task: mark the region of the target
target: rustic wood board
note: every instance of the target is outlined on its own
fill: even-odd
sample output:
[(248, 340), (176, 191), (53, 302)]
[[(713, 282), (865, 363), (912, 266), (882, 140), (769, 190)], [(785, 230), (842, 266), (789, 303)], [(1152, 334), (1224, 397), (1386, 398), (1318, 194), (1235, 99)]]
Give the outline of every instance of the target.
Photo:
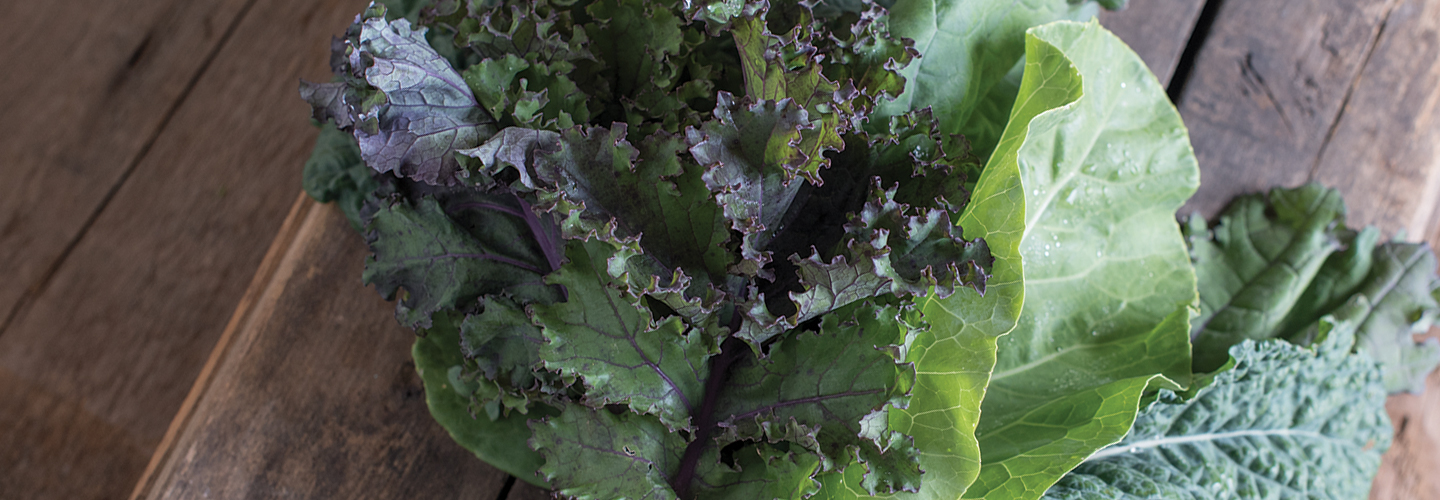
[(6, 14), (12, 21), (0, 34), (0, 58), (8, 69), (0, 73), (0, 106), (7, 118), (0, 122), (0, 187), (0, 263), (0, 333), (25, 296), (33, 296), (118, 183), (143, 156), (197, 76), (211, 60), (233, 22), (252, 0), (149, 1), (74, 0), (58, 2), (7, 2)]
[(1376, 38), (1396, 1), (1356, 2), (1345, 0), (1276, 0), (1263, 2), (1235, 1), (1221, 3), (1208, 36), (1202, 43), (1178, 104), (1202, 169), (1202, 187), (1182, 210), (1196, 210), (1210, 217), (1238, 194), (1266, 190), (1276, 185), (1293, 186), (1305, 183), (1331, 136), (1331, 131), (1375, 46)]
[(212, 362), (214, 376), (203, 378), (196, 388), (198, 405), (176, 420), (175, 439), (160, 449), (154, 474), (138, 487), (135, 498), (157, 499), (220, 498), (270, 498), (283, 495), (305, 498), (494, 498), (509, 478), (459, 447), (427, 413), (422, 384), (408, 353), (415, 335), (393, 321), (393, 308), (369, 288), (360, 286), (359, 277), (368, 249), (334, 206), (318, 206), (308, 200), (296, 204), (294, 232), (284, 232), (270, 255), (279, 257), (255, 283), (253, 299), (244, 303)]
[(1432, 229), (1440, 229), (1436, 215), (1440, 194), (1440, 86), (1440, 0), (1400, 0), (1385, 19), (1382, 32), (1332, 130), (1328, 143), (1310, 172), (1310, 179), (1338, 188), (1350, 199), (1364, 199), (1368, 202), (1350, 209), (1350, 221), (1379, 226), (1390, 234), (1403, 229), (1414, 239), (1428, 238), (1432, 246), (1440, 242), (1432, 236)]
[[(21, 203), (35, 202), (33, 210), (63, 212), (49, 203), (95, 206), (111, 186), (95, 188), (76, 175), (94, 175), (116, 181), (117, 172), (104, 173), (100, 160), (136, 163), (67, 257), (0, 335), (1, 422), (21, 422), (0, 427), (0, 480), (7, 498), (117, 498), (130, 492), (204, 363), (294, 197), (302, 163), (316, 134), (296, 93), (297, 77), (327, 78), (328, 37), (344, 29), (365, 0), (327, 0), (308, 3), (260, 1), (240, 15), (235, 7), (196, 13), (190, 3), (96, 7), (96, 13), (116, 16), (127, 30), (154, 28), (149, 48), (137, 51), (136, 67), (115, 77), (116, 94), (92, 103), (90, 93), (105, 94), (106, 73), (98, 90), (45, 81), (60, 93), (51, 98), (40, 87), (5, 95), (20, 100), (13, 109), (27, 109), (25, 99), (93, 114), (84, 125), (42, 124), (34, 128), (55, 138), (25, 136), (37, 152), (20, 155), (27, 170), (6, 176), (21, 179)], [(98, 54), (100, 44), (124, 42), (102, 19), (69, 26), (63, 9), (50, 19), (32, 21), (61, 36), (85, 38), (87, 28), (101, 38), (71, 48), (80, 58)], [(227, 31), (232, 33), (199, 78), (174, 70), (158, 75), (145, 70), (170, 57), (182, 62)], [(60, 235), (76, 227), (16, 212), (13, 238), (24, 238), (32, 224)], [(150, 107), (166, 110), (165, 96), (174, 97), (193, 80), (182, 104), (165, 120), (144, 113)], [(123, 12), (131, 6), (157, 20), (150, 25)], [(0, 253), (34, 245), (6, 239)], [(7, 252), (3, 273), (12, 272), (11, 262), (31, 262)], [(42, 63), (15, 55), (41, 69), (69, 60)], [(128, 102), (127, 92), (147, 103)], [(0, 204), (17, 199), (0, 194)], [(144, 133), (160, 133), (147, 143)], [(135, 46), (123, 45), (125, 58)], [(26, 126), (25, 119), (6, 122)]]
[(1102, 24), (1130, 45), (1164, 85), (1170, 82), (1205, 4), (1205, 0), (1130, 0), (1126, 8), (1120, 11), (1102, 11), (1099, 17)]

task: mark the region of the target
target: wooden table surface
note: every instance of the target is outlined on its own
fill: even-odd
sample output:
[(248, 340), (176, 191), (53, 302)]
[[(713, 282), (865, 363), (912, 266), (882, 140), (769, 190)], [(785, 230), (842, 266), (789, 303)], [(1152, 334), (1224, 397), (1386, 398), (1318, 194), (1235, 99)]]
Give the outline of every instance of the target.
[[(67, 0), (6, 3), (15, 20), (0, 35), (0, 111), (0, 316), (0, 499), (247, 498), (544, 498), (546, 493), (471, 459), (428, 416), (408, 348), (413, 336), (392, 321), (391, 306), (359, 282), (365, 247), (334, 209), (297, 197), (300, 169), (316, 133), (296, 92), (296, 79), (325, 80), (329, 38), (343, 30), (368, 0)], [(1440, 0), (1132, 0), (1129, 10), (1102, 15), (1102, 21), (1136, 49), (1168, 87), (1190, 130), (1205, 184), (1186, 209), (1212, 214), (1237, 193), (1316, 180), (1342, 189), (1351, 208), (1350, 221), (1437, 244), (1440, 235)], [(1393, 395), (1387, 403), (1398, 433), (1371, 495), (1372, 499), (1440, 499), (1440, 379), (1436, 372), (1425, 395)]]

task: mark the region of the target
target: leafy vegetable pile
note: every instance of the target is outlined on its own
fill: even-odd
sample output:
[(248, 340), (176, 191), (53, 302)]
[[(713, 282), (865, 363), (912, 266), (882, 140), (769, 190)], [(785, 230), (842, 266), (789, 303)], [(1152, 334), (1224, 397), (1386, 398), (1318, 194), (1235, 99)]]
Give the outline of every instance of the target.
[(373, 249), (363, 278), (398, 303), (397, 319), (421, 333), (413, 349), (432, 413), (463, 447), (520, 478), (577, 498), (1033, 498), (1354, 496), (1363, 494), (1389, 438), (1382, 387), (1409, 388), (1439, 360), (1440, 349), (1410, 340), (1436, 313), (1433, 255), (1424, 246), (1378, 242), (1377, 231), (1348, 231), (1335, 193), (1311, 186), (1238, 201), (1213, 230), (1196, 216), (1181, 230), (1172, 215), (1198, 185), (1198, 171), (1180, 118), (1140, 59), (1098, 24), (1063, 21), (1092, 17), (1096, 5), (1053, 0), (869, 1), (447, 0), (372, 5), (334, 45), (335, 81), (300, 86), (324, 128), (304, 175), (308, 193), (339, 205)]

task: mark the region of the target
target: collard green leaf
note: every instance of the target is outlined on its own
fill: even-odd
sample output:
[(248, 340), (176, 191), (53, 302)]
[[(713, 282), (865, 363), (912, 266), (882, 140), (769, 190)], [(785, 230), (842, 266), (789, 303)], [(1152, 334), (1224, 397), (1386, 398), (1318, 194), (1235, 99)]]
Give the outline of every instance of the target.
[(393, 298), (402, 287), (407, 293), (401, 301), (397, 318), (406, 326), (430, 326), (432, 314), (443, 309), (466, 309), (481, 295), (501, 293), (520, 295), (532, 300), (540, 299), (555, 300), (557, 290), (544, 286), (540, 279), (552, 269), (549, 254), (556, 252), (536, 236), (547, 232), (520, 198), (512, 194), (459, 190), (437, 197), (425, 195), (414, 202), (404, 199), (383, 203), (369, 220), (367, 240), (374, 255), (367, 260), (363, 280), (376, 286), (384, 297)]
[(526, 442), (530, 434), (525, 420), (560, 414), (557, 410), (545, 405), (535, 405), (529, 408), (528, 414), (513, 412), (493, 420), (484, 415), (477, 416), (471, 412), (471, 394), (451, 384), (448, 375), (453, 369), (463, 369), (464, 359), (460, 353), (458, 332), (452, 328), (436, 328), (417, 338), (412, 348), (412, 355), (424, 384), (427, 404), (432, 415), (460, 445), (476, 454), (479, 458), (500, 469), (536, 486), (550, 487), (536, 472), (545, 460), (540, 454), (532, 451)]
[(999, 340), (997, 363), (987, 391), (978, 430), (983, 469), (964, 497), (1038, 498), (1051, 484), (1095, 450), (1119, 440), (1129, 428), (1144, 389), (1157, 386), (1179, 389), (1189, 383), (1188, 314), (1195, 300), (1195, 277), (1172, 213), (1198, 186), (1198, 169), (1179, 116), (1143, 62), (1118, 39), (1097, 24), (1059, 22), (1032, 29), (1028, 34), (1025, 75), (1011, 122), (989, 165), (1017, 163), (1026, 197), (1023, 243), (1025, 306), (1014, 331)]
[(1345, 209), (1338, 191), (1313, 184), (1292, 190), (1273, 189), (1268, 198), (1252, 195), (1239, 198), (1221, 216), (1212, 242), (1198, 217), (1193, 217), (1188, 229), (1196, 271), (1200, 278), (1201, 314), (1192, 325), (1196, 371), (1213, 371), (1227, 360), (1229, 347), (1247, 339), (1256, 340), (1274, 337), (1288, 314), (1331, 254), (1340, 249)]
[(322, 127), (311, 155), (304, 165), (302, 185), (307, 194), (321, 203), (335, 202), (355, 229), (360, 232), (364, 226), (360, 211), (367, 197), (379, 187), (370, 170), (361, 159), (360, 152), (353, 136), (328, 123)]
[(880, 103), (875, 114), (882, 117), (898, 115), (930, 106), (946, 132), (964, 134), (982, 157), (987, 157), (1001, 138), (1015, 94), (991, 92), (1026, 53), (1025, 31), (1031, 27), (1058, 20), (1081, 20), (1090, 18), (1096, 11), (1093, 3), (1061, 0), (1034, 0), (1020, 1), (998, 0), (898, 0), (889, 9), (889, 25), (892, 36), (913, 40), (920, 57), (899, 71), (906, 80), (905, 91), (894, 101)]
[(388, 22), (382, 18), (372, 18), (365, 21), (349, 63), (379, 92), (380, 103), (365, 103), (355, 120), (354, 132), (366, 163), (378, 172), (389, 172), (430, 184), (454, 184), (458, 182), (459, 165), (453, 154), (456, 149), (473, 147), (494, 133), (493, 119), (481, 108), (464, 80), (426, 40), (424, 27), (414, 31), (408, 21), (403, 19)]
[(670, 429), (688, 429), (691, 425), (690, 410), (699, 408), (708, 371), (707, 360), (718, 350), (713, 337), (716, 332), (687, 327), (678, 316), (652, 323), (650, 313), (619, 289), (625, 285), (606, 273), (607, 260), (615, 253), (611, 244), (593, 240), (586, 242), (571, 240), (566, 249), (568, 263), (546, 278), (547, 283), (563, 286), (569, 295), (565, 302), (531, 306), (532, 318), (544, 326), (544, 336), (548, 342), (539, 353), (547, 368), (581, 377), (586, 385), (586, 403), (594, 407), (623, 403), (635, 412), (655, 415)]
[(1349, 355), (1357, 322), (1351, 319), (1327, 326), (1328, 338), (1312, 351), (1278, 340), (1242, 342), (1230, 349), (1232, 361), (1211, 383), (1187, 400), (1167, 390), (1137, 417), (1133, 430), (1124, 440), (1092, 456), (1047, 493), (1045, 498), (1060, 500), (1167, 498), (1204, 499), (1240, 499), (1285, 498), (1349, 499), (1366, 497), (1392, 433), (1384, 405), (1386, 395), (1378, 366), (1362, 356)]

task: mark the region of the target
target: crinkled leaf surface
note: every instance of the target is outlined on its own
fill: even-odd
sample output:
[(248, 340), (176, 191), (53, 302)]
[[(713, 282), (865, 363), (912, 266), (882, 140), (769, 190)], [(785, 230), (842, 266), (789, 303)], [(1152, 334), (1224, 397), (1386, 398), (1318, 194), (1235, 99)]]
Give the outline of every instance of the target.
[(1243, 196), (1234, 201), (1221, 217), (1212, 241), (1194, 216), (1187, 229), (1199, 282), (1201, 313), (1193, 323), (1195, 368), (1199, 371), (1212, 371), (1227, 361), (1229, 347), (1247, 339), (1257, 340), (1274, 337), (1284, 320), (1331, 254), (1340, 249), (1345, 208), (1338, 191), (1312, 184), (1294, 190), (1274, 189), (1268, 198), (1257, 195)]
[(1209, 370), (1224, 362), (1223, 352), (1244, 339), (1282, 338), (1304, 345), (1313, 341), (1319, 318), (1343, 307), (1363, 309), (1358, 333), (1360, 349), (1381, 363), (1386, 370), (1385, 385), (1390, 391), (1418, 391), (1424, 388), (1424, 378), (1440, 361), (1440, 344), (1415, 342), (1411, 334), (1425, 332), (1440, 309), (1431, 293), (1436, 267), (1434, 255), (1425, 245), (1391, 242), (1376, 245), (1380, 234), (1374, 227), (1355, 232), (1344, 228), (1344, 206), (1338, 191), (1311, 184), (1292, 189), (1276, 188), (1266, 196), (1245, 195), (1233, 202), (1211, 230), (1197, 217), (1192, 217), (1186, 229), (1199, 281), (1203, 312), (1194, 325), (1196, 369)]
[(812, 477), (820, 463), (819, 456), (805, 452), (782, 451), (770, 445), (758, 444), (741, 448), (733, 452), (734, 467), (727, 465), (720, 460), (717, 451), (700, 459), (705, 466), (697, 475), (695, 488), (698, 499), (790, 500), (805, 497), (814, 493), (820, 487)]
[[(891, 407), (908, 407), (908, 391), (915, 379), (912, 365), (897, 366), (891, 347), (902, 343), (906, 332), (899, 321), (899, 311), (893, 307), (878, 307), (863, 301), (824, 316), (818, 332), (802, 332), (775, 346), (765, 359), (750, 357), (734, 366), (716, 407), (722, 433), (719, 440), (721, 446), (744, 439), (774, 442), (789, 441), (819, 453), (825, 468), (846, 463), (855, 452), (879, 461), (892, 436), (883, 417), (863, 432), (861, 423), (867, 415)], [(919, 488), (919, 468), (911, 455), (881, 463), (865, 464), (880, 474), (912, 478), (908, 481), (875, 481), (875, 486), (884, 491)], [(907, 447), (902, 444), (889, 451), (902, 454)]]
[(1231, 348), (1232, 363), (1188, 401), (1167, 390), (1139, 415), (1130, 434), (1122, 441), (1092, 456), (1046, 494), (1047, 499), (1083, 500), (1160, 498), (1175, 499), (1261, 499), (1284, 498), (1337, 499), (1366, 498), (1392, 432), (1384, 406), (1386, 394), (1378, 366), (1364, 357), (1349, 354), (1358, 318), (1350, 318), (1329, 329), (1327, 340), (1311, 351), (1277, 339), (1260, 342), (1246, 341)]
[(686, 326), (678, 316), (652, 323), (651, 314), (620, 289), (624, 285), (606, 272), (607, 261), (615, 251), (609, 244), (594, 240), (587, 242), (572, 240), (566, 250), (568, 263), (546, 278), (547, 283), (563, 286), (569, 292), (567, 301), (552, 304), (531, 306), (533, 319), (544, 326), (544, 336), (548, 342), (539, 353), (547, 368), (582, 377), (587, 387), (586, 401), (597, 408), (609, 404), (626, 404), (635, 412), (655, 415), (672, 430), (690, 428), (690, 409), (698, 408), (708, 370), (707, 360), (717, 351), (712, 332)]
[(579, 405), (570, 405), (559, 416), (533, 422), (531, 445), (545, 457), (545, 464), (539, 471), (561, 495), (570, 498), (589, 500), (631, 499), (638, 500), (669, 500), (678, 498), (670, 486), (685, 444), (684, 439), (652, 416), (632, 413), (616, 414), (604, 409), (595, 410)]
[[(913, 438), (919, 454), (920, 468), (925, 471), (920, 492), (875, 495), (882, 498), (953, 499), (961, 497), (980, 471), (980, 448), (975, 436), (981, 406), (994, 364), (997, 338), (1014, 328), (1024, 297), (1020, 249), (1024, 229), (1025, 197), (1017, 162), (992, 161), (980, 176), (971, 200), (960, 220), (966, 238), (984, 238), (995, 262), (983, 296), (973, 289), (959, 289), (948, 298), (925, 297), (915, 303), (927, 326), (908, 339), (906, 361), (914, 363), (917, 377), (908, 409), (888, 411), (890, 428)], [(843, 474), (822, 475), (823, 487), (816, 498), (829, 499), (869, 498), (862, 467), (848, 467)], [(1022, 124), (1047, 107), (1036, 107), (1017, 110), (1018, 122)]]
[(1425, 387), (1425, 378), (1440, 362), (1440, 344), (1432, 339), (1420, 344), (1414, 340), (1413, 334), (1425, 333), (1440, 310), (1433, 292), (1436, 288), (1436, 257), (1427, 245), (1393, 242), (1380, 245), (1375, 251), (1370, 276), (1357, 290), (1355, 299), (1363, 297), (1363, 315), (1357, 315), (1359, 323), (1357, 348), (1380, 363), (1384, 369), (1384, 386), (1391, 392), (1406, 391), (1420, 393)]
[(424, 336), (418, 337), (412, 348), (412, 355), (425, 387), (426, 403), (432, 415), (458, 443), (486, 462), (529, 483), (542, 487), (550, 487), (534, 473), (544, 461), (543, 457), (530, 449), (525, 441), (530, 435), (526, 420), (560, 413), (553, 408), (542, 405), (533, 405), (527, 414), (512, 412), (496, 420), (471, 413), (470, 394), (451, 384), (448, 375), (451, 369), (464, 367), (464, 359), (456, 347), (459, 343), (458, 332), (452, 328), (433, 328)]
[(407, 293), (396, 316), (407, 326), (429, 326), (431, 314), (442, 309), (463, 309), (482, 295), (497, 293), (523, 294), (528, 297), (552, 297), (556, 290), (544, 287), (541, 278), (550, 271), (552, 264), (547, 254), (557, 251), (537, 241), (536, 231), (544, 233), (521, 199), (512, 194), (466, 190), (453, 192), (441, 200), (426, 195), (413, 202), (404, 199), (382, 204), (369, 221), (367, 240), (375, 254), (367, 260), (363, 280), (372, 284), (387, 298), (392, 298), (402, 287)]
[(520, 181), (527, 189), (560, 191), (561, 196), (543, 199), (539, 209), (552, 211), (561, 218), (561, 228), (569, 238), (593, 235), (627, 247), (639, 256), (630, 257), (628, 266), (641, 286), (655, 277), (663, 285), (675, 285), (673, 275), (678, 270), (688, 270), (695, 286), (723, 281), (732, 258), (722, 245), (729, 238), (721, 211), (702, 182), (700, 166), (679, 157), (685, 147), (680, 138), (660, 132), (641, 140), (638, 148), (627, 140), (628, 127), (617, 123), (611, 128), (569, 129), (561, 133), (515, 128), (505, 129), (481, 146), (459, 153), (478, 158), (490, 169), (513, 167), (520, 173)]
[(1027, 40), (1026, 71), (1012, 121), (990, 164), (1016, 162), (1026, 196), (1025, 231), (1020, 250), (1024, 263), (1025, 306), (1014, 331), (999, 340), (998, 355), (977, 431), (984, 465), (976, 482), (964, 493), (967, 498), (1038, 498), (1051, 484), (1095, 450), (1119, 440), (1131, 426), (1143, 390), (1156, 386), (1180, 388), (1189, 383), (1188, 314), (1196, 298), (1194, 274), (1173, 213), (1198, 185), (1198, 168), (1180, 117), (1142, 61), (1118, 39), (1097, 24), (1059, 22), (1031, 29)]
[(991, 92), (1026, 53), (1025, 31), (1031, 27), (1058, 20), (1084, 20), (1096, 13), (1093, 3), (1059, 0), (898, 0), (890, 9), (889, 24), (892, 35), (913, 40), (920, 57), (899, 71), (906, 80), (905, 91), (894, 101), (880, 103), (875, 115), (892, 116), (930, 106), (946, 132), (964, 134), (982, 157), (990, 155), (1007, 125), (1010, 104), (1015, 98), (1014, 89), (1000, 93)]
[(459, 165), (453, 155), (454, 150), (473, 147), (494, 133), (493, 119), (483, 111), (464, 80), (425, 39), (425, 27), (414, 31), (405, 19), (388, 22), (382, 18), (365, 19), (358, 45), (351, 56), (350, 66), (363, 69), (365, 80), (384, 94), (384, 102), (361, 111), (355, 122), (354, 132), (366, 163), (379, 172), (390, 172), (431, 184), (453, 184), (458, 182)]

